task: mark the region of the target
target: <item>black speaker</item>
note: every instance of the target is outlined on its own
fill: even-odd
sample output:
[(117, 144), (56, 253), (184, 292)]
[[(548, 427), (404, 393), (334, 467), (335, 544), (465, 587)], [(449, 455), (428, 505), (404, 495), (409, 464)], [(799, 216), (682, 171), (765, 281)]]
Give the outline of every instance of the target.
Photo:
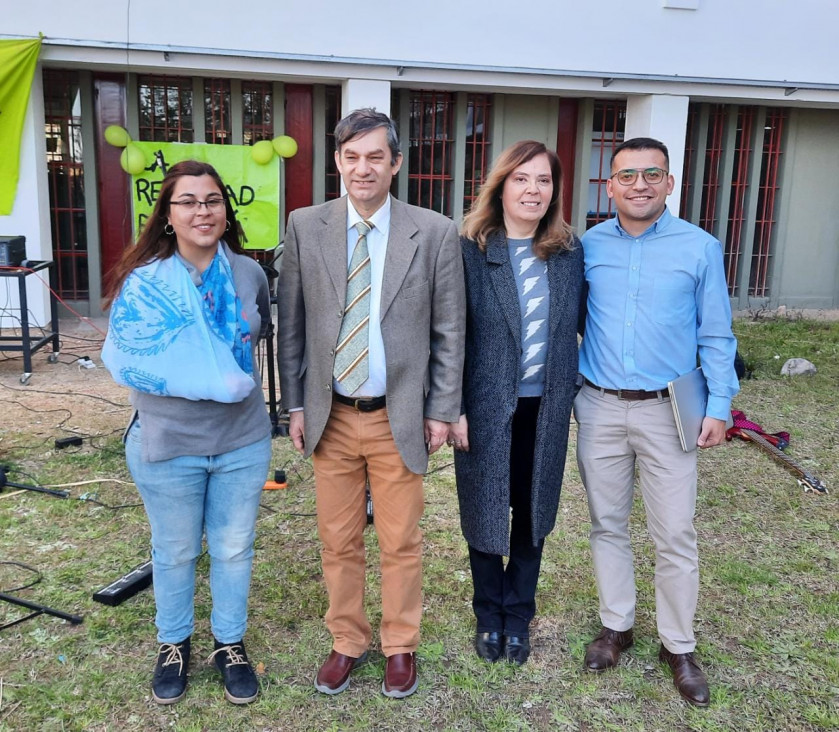
[(25, 241), (25, 236), (0, 236), (0, 266), (9, 267), (19, 267), (26, 258)]

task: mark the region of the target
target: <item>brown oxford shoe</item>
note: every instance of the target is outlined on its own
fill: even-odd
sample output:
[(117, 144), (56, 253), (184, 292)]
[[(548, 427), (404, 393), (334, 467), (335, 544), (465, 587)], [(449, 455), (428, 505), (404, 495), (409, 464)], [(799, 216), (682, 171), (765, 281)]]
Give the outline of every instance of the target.
[(660, 661), (668, 664), (673, 674), (674, 684), (682, 697), (690, 704), (700, 707), (708, 707), (710, 700), (710, 693), (705, 675), (695, 660), (693, 653), (673, 654), (662, 645), (659, 654)]
[(383, 695), (393, 698), (403, 698), (409, 696), (415, 692), (418, 686), (418, 681), (416, 669), (416, 660), (415, 653), (401, 653), (387, 657), (386, 662), (385, 676), (382, 686)]
[(622, 651), (630, 647), (633, 643), (633, 632), (631, 628), (622, 632), (603, 627), (597, 637), (587, 647), (584, 663), (586, 670), (593, 672), (601, 672), (617, 665)]
[(333, 695), (343, 692), (349, 685), (351, 671), (366, 661), (367, 656), (365, 651), (359, 658), (355, 658), (341, 654), (333, 649), (327, 659), (318, 671), (314, 683), (315, 688), (321, 693)]

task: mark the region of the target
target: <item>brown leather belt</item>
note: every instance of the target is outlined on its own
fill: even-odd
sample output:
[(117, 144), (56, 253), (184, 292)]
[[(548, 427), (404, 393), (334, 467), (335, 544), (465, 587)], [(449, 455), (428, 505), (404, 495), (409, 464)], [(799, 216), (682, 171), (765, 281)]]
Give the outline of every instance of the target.
[(379, 410), (386, 406), (386, 396), (357, 398), (348, 397), (333, 391), (333, 400), (351, 407), (361, 412), (370, 412)]
[(632, 401), (669, 398), (669, 392), (665, 389), (653, 391), (603, 388), (595, 384), (586, 378), (584, 378), (585, 384), (603, 393), (615, 396), (620, 399)]

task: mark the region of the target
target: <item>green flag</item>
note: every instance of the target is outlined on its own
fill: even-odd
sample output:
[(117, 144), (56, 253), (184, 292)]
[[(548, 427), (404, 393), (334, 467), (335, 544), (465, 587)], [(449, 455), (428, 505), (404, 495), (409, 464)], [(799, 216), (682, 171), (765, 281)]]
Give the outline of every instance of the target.
[(41, 38), (29, 40), (0, 40), (0, 215), (7, 215), (11, 214), (15, 198), (19, 173), (21, 136), (33, 78), (41, 45)]

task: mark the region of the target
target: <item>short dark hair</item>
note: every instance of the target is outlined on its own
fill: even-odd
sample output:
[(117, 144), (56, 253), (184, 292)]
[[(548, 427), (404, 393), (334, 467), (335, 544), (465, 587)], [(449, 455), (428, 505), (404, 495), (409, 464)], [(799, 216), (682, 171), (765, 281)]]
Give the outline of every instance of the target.
[(610, 159), (610, 168), (613, 166), (616, 156), (624, 150), (657, 150), (664, 154), (668, 170), (669, 168), (669, 153), (665, 144), (657, 139), (646, 137), (635, 137), (624, 141), (615, 148)]
[(334, 132), (335, 148), (339, 155), (343, 145), (358, 136), (383, 126), (386, 130), (388, 144), (392, 155), (392, 164), (395, 164), (400, 154), (400, 149), (398, 132), (395, 122), (385, 114), (377, 111), (373, 108), (361, 108), (351, 112), (337, 123)]

